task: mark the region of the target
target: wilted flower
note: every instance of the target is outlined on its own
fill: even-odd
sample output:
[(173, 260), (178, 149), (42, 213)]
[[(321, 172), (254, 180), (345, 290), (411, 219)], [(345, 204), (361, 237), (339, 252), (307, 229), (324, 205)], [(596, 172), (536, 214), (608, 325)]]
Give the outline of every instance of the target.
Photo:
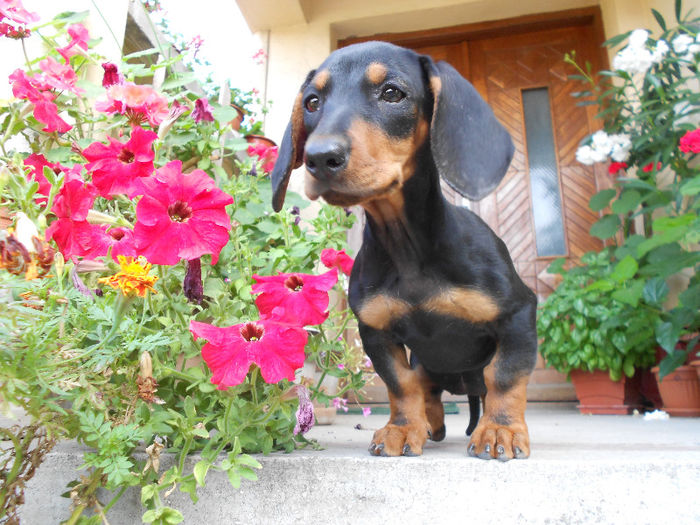
[(101, 65), (104, 71), (102, 82), (103, 87), (107, 88), (113, 85), (123, 83), (124, 80), (122, 75), (119, 73), (118, 68), (115, 64), (106, 62)]
[(296, 385), (292, 388), (296, 393), (298, 398), (299, 404), (296, 414), (297, 422), (293, 431), (294, 435), (303, 434), (309, 431), (314, 426), (314, 414), (313, 403), (311, 402), (309, 390), (304, 385)]
[(201, 258), (195, 258), (186, 262), (186, 273), (183, 285), (183, 292), (185, 296), (189, 301), (197, 304), (201, 304), (204, 298), (203, 289), (203, 285), (201, 273)]
[(190, 329), (195, 339), (201, 337), (208, 341), (202, 349), (202, 356), (213, 373), (211, 381), (219, 390), (242, 383), (251, 365), (255, 364), (259, 366), (263, 379), (268, 383), (276, 383), (283, 379), (293, 380), (295, 371), (303, 365), (304, 351), (308, 336), (305, 330), (297, 326), (285, 325), (265, 320), (260, 320), (221, 328), (195, 321), (190, 321)]
[(198, 123), (204, 121), (213, 122), (214, 118), (212, 112), (212, 108), (206, 98), (198, 98), (195, 102), (195, 107), (191, 114), (192, 118)]

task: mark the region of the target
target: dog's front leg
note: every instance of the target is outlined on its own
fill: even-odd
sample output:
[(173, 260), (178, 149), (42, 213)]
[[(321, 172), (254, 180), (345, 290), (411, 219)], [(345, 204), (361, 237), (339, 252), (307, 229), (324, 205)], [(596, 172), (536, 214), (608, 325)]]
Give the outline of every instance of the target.
[(372, 361), (375, 370), (386, 384), (388, 389), (391, 413), (389, 421), (384, 427), (376, 431), (369, 447), (369, 452), (374, 455), (389, 456), (413, 456), (422, 454), (422, 450), (431, 429), (426, 416), (425, 395), (419, 373), (410, 367), (404, 347), (392, 341), (387, 333), (360, 323), (360, 333), (365, 351)]
[(498, 348), (490, 363), (484, 370), (484, 379), (487, 390), (483, 415), (472, 435), (468, 447), (468, 454), (484, 459), (496, 458), (502, 461), (513, 459), (523, 459), (529, 457), (530, 447), (528, 428), (525, 421), (526, 395), (526, 387), (536, 359), (537, 339), (534, 323), (535, 308), (534, 304), (528, 304), (510, 318), (500, 323)]

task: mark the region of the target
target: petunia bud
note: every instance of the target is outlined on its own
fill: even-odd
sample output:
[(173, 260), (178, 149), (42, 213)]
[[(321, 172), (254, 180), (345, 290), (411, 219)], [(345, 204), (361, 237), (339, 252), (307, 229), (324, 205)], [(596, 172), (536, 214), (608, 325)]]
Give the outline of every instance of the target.
[(54, 256), (54, 263), (56, 270), (56, 274), (59, 281), (62, 279), (62, 276), (65, 265), (65, 261), (64, 256), (60, 252), (56, 252)]
[(201, 274), (201, 259), (199, 258), (186, 261), (187, 270), (183, 285), (184, 296), (191, 302), (201, 305), (204, 298), (203, 290), (203, 286)]
[(117, 66), (115, 64), (106, 62), (102, 64), (104, 72), (102, 83), (103, 87), (108, 88), (108, 87), (116, 84), (120, 84), (122, 81), (121, 75), (119, 74)]

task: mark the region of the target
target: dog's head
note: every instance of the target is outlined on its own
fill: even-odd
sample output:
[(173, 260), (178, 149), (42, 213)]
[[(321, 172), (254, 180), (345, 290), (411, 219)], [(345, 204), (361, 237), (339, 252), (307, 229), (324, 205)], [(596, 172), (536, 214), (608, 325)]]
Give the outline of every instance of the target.
[(353, 45), (333, 52), (319, 68), (309, 73), (297, 96), (290, 121), (280, 147), (278, 160), (271, 175), (273, 190), (273, 207), (277, 212), (281, 209), (292, 169), (306, 164), (305, 192), (311, 200), (322, 196), (328, 203), (345, 206), (363, 203), (401, 188), (407, 179), (414, 175), (416, 151), (429, 139), (429, 150), (439, 174), (455, 189), (471, 199), (481, 199), (498, 185), (509, 165), (514, 149), (510, 137), (472, 85), (447, 63), (434, 61), (429, 57), (384, 42), (370, 42)]

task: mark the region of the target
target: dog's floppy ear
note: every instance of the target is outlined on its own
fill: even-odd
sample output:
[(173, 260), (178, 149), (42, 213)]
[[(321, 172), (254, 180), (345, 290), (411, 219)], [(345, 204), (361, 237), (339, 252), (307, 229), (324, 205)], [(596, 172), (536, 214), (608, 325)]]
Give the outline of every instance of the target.
[(472, 200), (480, 200), (494, 189), (504, 177), (513, 156), (514, 148), (510, 135), (498, 121), (490, 108), (471, 84), (446, 62), (435, 63), (429, 56), (420, 56), (420, 62), (427, 76), (434, 100), (431, 128), (431, 151), (440, 176), (455, 190)]
[(303, 92), (315, 74), (315, 70), (310, 71), (301, 87), (294, 104), (291, 117), (284, 134), (278, 153), (278, 157), (270, 175), (273, 193), (272, 202), (273, 208), (276, 212), (280, 211), (283, 205), (290, 176), (292, 170), (301, 166), (303, 162), (304, 150), (306, 139), (306, 132), (304, 126), (302, 100)]

